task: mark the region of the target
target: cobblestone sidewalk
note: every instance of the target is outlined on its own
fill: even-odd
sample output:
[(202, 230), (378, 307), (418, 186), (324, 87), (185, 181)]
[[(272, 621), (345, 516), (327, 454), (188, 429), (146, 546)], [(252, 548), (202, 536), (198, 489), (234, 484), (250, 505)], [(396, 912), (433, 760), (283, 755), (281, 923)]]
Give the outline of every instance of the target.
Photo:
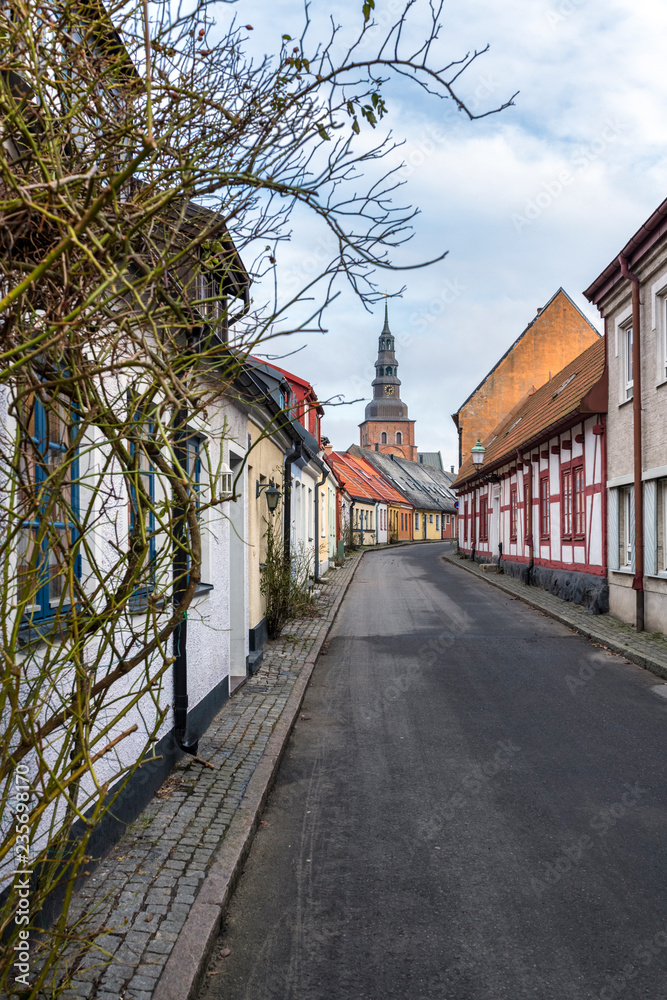
[(658, 676), (667, 679), (667, 637), (661, 633), (637, 633), (633, 626), (628, 625), (609, 615), (591, 615), (581, 606), (567, 602), (539, 588), (527, 586), (517, 579), (500, 574), (483, 572), (477, 564), (448, 552), (443, 557), (447, 562), (469, 572), (488, 583), (520, 599), (533, 607), (546, 613), (592, 640), (600, 643), (629, 660), (647, 669)]
[(70, 988), (62, 996), (68, 1000), (92, 997), (104, 1000), (149, 1000), (192, 906), (214, 856), (224, 837), (311, 650), (331, 625), (337, 598), (344, 592), (361, 558), (361, 552), (349, 557), (342, 568), (329, 570), (317, 599), (318, 617), (289, 622), (281, 639), (267, 644), (260, 669), (228, 701), (199, 742), (199, 755), (214, 765), (214, 771), (184, 757), (151, 803), (77, 894), (73, 915), (82, 917), (82, 934), (105, 928), (107, 932), (97, 940), (101, 950), (91, 951), (73, 977)]

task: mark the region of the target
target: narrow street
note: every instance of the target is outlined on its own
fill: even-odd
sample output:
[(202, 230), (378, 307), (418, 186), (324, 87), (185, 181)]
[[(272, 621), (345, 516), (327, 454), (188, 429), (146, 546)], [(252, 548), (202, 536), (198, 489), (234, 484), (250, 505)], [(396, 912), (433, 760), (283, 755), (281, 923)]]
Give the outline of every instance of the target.
[(666, 996), (667, 910), (664, 884), (666, 807), (664, 739), (667, 701), (658, 695), (659, 679), (440, 559), (446, 543), (367, 553), (347, 593), (325, 651), (318, 662), (200, 996), (201, 1000), (510, 1000), (659, 1000)]

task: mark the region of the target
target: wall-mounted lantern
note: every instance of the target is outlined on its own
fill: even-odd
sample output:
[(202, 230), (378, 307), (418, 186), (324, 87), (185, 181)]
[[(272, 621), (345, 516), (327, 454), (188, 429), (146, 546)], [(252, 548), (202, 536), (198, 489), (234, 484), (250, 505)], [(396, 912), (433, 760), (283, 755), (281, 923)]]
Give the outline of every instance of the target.
[(281, 491), (276, 487), (273, 479), (271, 479), (269, 484), (260, 484), (258, 480), (256, 483), (256, 498), (260, 497), (262, 491), (266, 491), (265, 495), (269, 512), (274, 513), (282, 496)]
[(483, 463), (486, 450), (479, 439), (477, 442), (471, 449), (472, 458), (475, 466), (481, 466)]

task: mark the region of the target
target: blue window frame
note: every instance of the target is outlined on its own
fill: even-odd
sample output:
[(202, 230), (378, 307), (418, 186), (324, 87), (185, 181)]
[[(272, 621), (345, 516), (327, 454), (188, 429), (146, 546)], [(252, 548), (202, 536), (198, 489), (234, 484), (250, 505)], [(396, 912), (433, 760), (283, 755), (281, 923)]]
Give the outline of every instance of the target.
[[(64, 503), (53, 505), (53, 496), (48, 487), (48, 479), (56, 473), (72, 443), (77, 416), (70, 401), (60, 398), (50, 400), (46, 405), (38, 396), (30, 396), (24, 411), (24, 427), (26, 434), (21, 465), (22, 492), (35, 498), (37, 503), (30, 503), (32, 519), (21, 522), (18, 550), (19, 597), (31, 601), (26, 603), (24, 621), (29, 624), (44, 622), (68, 610), (72, 605), (66, 598), (66, 576), (70, 563), (69, 555), (78, 537), (76, 527), (79, 511), (78, 458), (76, 453), (66, 469), (64, 481), (57, 491)], [(78, 553), (74, 560), (74, 574), (79, 580), (81, 575), (81, 558)], [(50, 517), (50, 524), (45, 526), (44, 517)]]

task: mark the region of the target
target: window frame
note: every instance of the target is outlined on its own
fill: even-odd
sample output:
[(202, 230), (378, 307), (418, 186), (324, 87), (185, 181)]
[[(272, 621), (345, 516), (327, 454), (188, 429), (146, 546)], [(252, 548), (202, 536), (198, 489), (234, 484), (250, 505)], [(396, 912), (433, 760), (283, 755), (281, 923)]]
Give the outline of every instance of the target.
[(550, 512), (550, 478), (548, 472), (540, 475), (539, 483), (540, 525), (540, 539), (546, 541), (550, 540), (551, 519)]
[(518, 483), (510, 486), (510, 523), (509, 527), (510, 535), (510, 542), (518, 542)]
[(488, 495), (485, 494), (480, 496), (479, 505), (479, 525), (478, 540), (481, 542), (488, 542), (489, 538), (489, 527), (488, 523), (489, 519), (488, 513), (489, 507)]
[[(59, 393), (49, 398), (51, 402), (62, 404), (67, 414), (68, 446), (49, 440), (49, 423), (47, 410), (37, 394), (32, 393), (32, 400), (35, 437), (31, 439), (36, 448), (32, 453), (35, 457), (34, 472), (34, 488), (37, 492), (49, 477), (49, 452), (56, 450), (66, 452), (76, 436), (75, 429), (78, 418), (77, 410), (73, 401)], [(34, 602), (26, 606), (20, 627), (42, 626), (56, 620), (57, 616), (67, 613), (72, 607), (71, 603), (50, 597), (50, 557), (53, 546), (49, 544), (48, 534), (46, 531), (40, 545), (40, 551), (35, 567), (35, 573), (45, 574), (44, 582), (37, 589)], [(76, 447), (70, 467), (70, 507), (75, 518), (80, 519), (79, 471), (79, 453)], [(79, 536), (75, 522), (51, 521), (52, 528), (69, 532), (70, 546), (74, 547)], [(31, 520), (21, 520), (19, 530), (32, 533), (33, 538), (39, 531), (42, 524), (42, 514)], [(82, 562), (80, 551), (74, 559), (74, 575), (77, 580), (81, 580)]]
[(567, 467), (561, 468), (560, 473), (561, 497), (561, 539), (571, 541), (573, 537), (572, 531), (574, 522), (573, 501), (573, 492), (572, 471), (568, 463)]
[(585, 480), (583, 460), (579, 463), (572, 463), (572, 490), (573, 512), (573, 537), (576, 541), (585, 539), (586, 533), (586, 505)]
[(621, 366), (622, 380), (621, 391), (622, 401), (626, 402), (632, 399), (634, 394), (633, 348), (633, 339), (634, 335), (632, 322), (621, 327), (622, 341), (622, 353)]

